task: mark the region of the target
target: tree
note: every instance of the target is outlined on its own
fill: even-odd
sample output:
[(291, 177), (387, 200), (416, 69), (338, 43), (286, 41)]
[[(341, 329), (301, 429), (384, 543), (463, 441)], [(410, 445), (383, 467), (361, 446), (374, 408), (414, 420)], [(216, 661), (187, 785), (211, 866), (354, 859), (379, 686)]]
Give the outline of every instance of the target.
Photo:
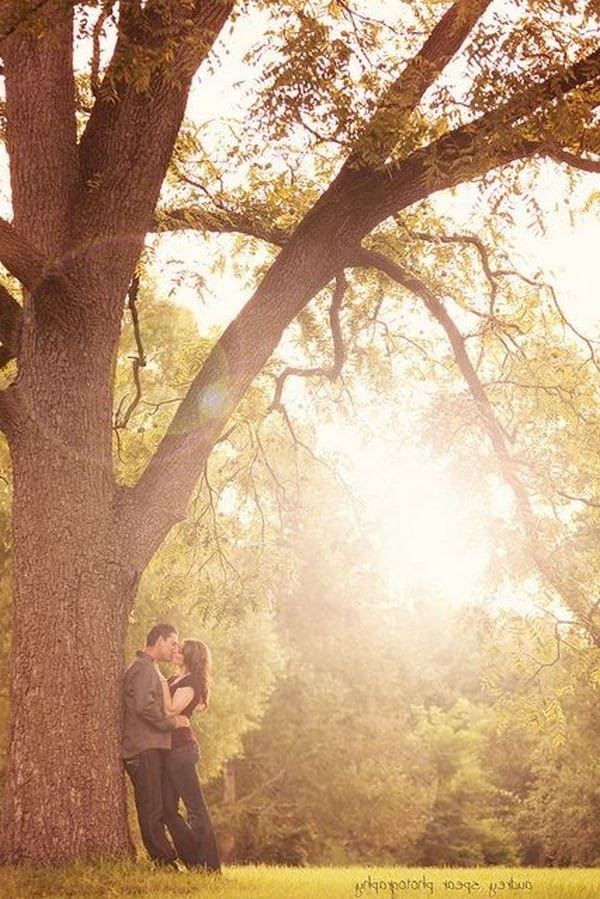
[(598, 810), (600, 799), (598, 784), (599, 766), (596, 749), (599, 724), (595, 691), (587, 687), (578, 690), (565, 701), (569, 738), (563, 745), (553, 745), (546, 740), (539, 740), (532, 758), (532, 783), (522, 807), (519, 822), (522, 841), (538, 852), (535, 861), (558, 866), (571, 865), (597, 867), (600, 856), (600, 829), (598, 825)]
[(489, 709), (461, 697), (449, 710), (431, 709), (426, 722), (422, 723), (419, 732), (430, 768), (429, 777), (436, 787), (426, 823), (417, 845), (417, 863), (423, 865), (448, 865), (509, 864), (515, 862), (515, 838), (502, 819), (503, 806), (507, 804), (481, 760), (494, 728)]
[[(155, 209), (176, 145), (194, 73), (208, 57), (227, 20), (250, 15), (245, 4), (162, 0), (103, 2), (93, 27), (88, 18), (96, 3), (75, 5), (67, 0), (17, 0), (3, 4), (0, 16), (13, 219), (0, 221), (0, 259), (20, 287), (2, 288), (0, 326), (3, 362), (17, 358), (18, 374), (0, 397), (0, 420), (10, 448), (13, 480), (14, 593), (12, 639), (10, 749), (4, 810), (4, 857), (51, 864), (75, 857), (126, 853), (129, 847), (119, 757), (119, 685), (126, 628), (141, 574), (174, 524), (183, 519), (193, 490), (224, 425), (295, 316), (335, 279), (332, 325), (336, 347), (336, 312), (343, 298), (345, 269), (373, 266), (416, 295), (445, 330), (506, 476), (514, 488), (530, 535), (529, 506), (490, 403), (455, 324), (427, 286), (383, 251), (375, 229), (433, 193), (485, 176), (515, 162), (545, 156), (595, 171), (596, 115), (600, 53), (577, 28), (583, 13), (596, 22), (596, 4), (569, 3), (564, 17), (550, 0), (522, 28), (512, 4), (503, 12), (488, 0), (455, 0), (435, 23), (436, 5), (424, 1), (402, 27), (414, 54), (399, 68), (385, 51), (385, 25), (371, 22), (362, 29), (367, 50), (376, 50), (381, 75), (365, 73), (354, 89), (352, 68), (361, 50), (338, 24), (348, 15), (346, 4), (330, 3), (323, 20), (287, 5), (275, 11), (284, 56), (266, 77), (265, 122), (280, 118), (282, 133), (294, 118), (325, 108), (340, 152), (327, 161), (315, 155), (316, 175), (301, 197), (287, 198), (288, 220), (249, 183), (248, 206)], [(118, 482), (113, 467), (113, 374), (125, 302), (147, 234), (153, 229), (184, 226), (244, 232), (282, 247), (243, 310), (224, 331), (197, 372), (166, 433), (134, 485)], [(472, 118), (461, 117), (462, 100), (443, 87), (425, 116), (422, 102), (466, 43), (464, 73), (482, 61), (468, 97)], [(74, 74), (73, 21), (92, 47), (88, 103)], [(420, 48), (410, 30), (414, 21), (430, 34)], [(67, 707), (74, 688), (83, 701), (75, 716)], [(330, 376), (339, 373), (339, 355)]]

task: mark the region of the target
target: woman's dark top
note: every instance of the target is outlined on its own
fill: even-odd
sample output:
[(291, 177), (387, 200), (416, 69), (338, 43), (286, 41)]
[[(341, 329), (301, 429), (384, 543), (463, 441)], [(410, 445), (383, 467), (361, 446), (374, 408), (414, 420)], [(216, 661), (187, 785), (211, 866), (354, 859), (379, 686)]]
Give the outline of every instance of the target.
[[(168, 684), (171, 695), (173, 697), (177, 689), (189, 686), (193, 688), (193, 700), (179, 714), (189, 717), (201, 701), (202, 697), (202, 684), (200, 679), (197, 675), (191, 674), (187, 674), (177, 681), (174, 677), (168, 678)], [(177, 728), (171, 732), (172, 737), (171, 748), (174, 749), (182, 747), (195, 746), (197, 742), (191, 727)]]

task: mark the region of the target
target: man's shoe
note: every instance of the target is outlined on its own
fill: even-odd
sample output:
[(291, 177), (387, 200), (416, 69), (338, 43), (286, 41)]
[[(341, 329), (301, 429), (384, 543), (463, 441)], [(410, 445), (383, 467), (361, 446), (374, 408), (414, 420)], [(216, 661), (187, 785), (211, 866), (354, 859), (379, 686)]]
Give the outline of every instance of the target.
[(181, 873), (186, 871), (186, 868), (176, 859), (166, 861), (168, 860), (155, 860), (154, 864), (157, 868), (173, 870)]

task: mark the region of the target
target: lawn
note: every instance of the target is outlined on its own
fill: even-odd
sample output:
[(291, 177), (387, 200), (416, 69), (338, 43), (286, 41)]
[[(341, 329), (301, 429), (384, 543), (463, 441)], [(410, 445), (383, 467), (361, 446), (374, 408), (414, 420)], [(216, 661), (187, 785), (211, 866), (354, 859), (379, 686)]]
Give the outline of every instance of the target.
[(116, 897), (146, 899), (168, 899), (180, 897), (201, 896), (205, 899), (336, 899), (414, 899), (433, 896), (439, 899), (477, 897), (491, 899), (596, 899), (600, 896), (600, 869), (408, 868), (368, 867), (324, 868), (287, 868), (259, 866), (227, 867), (222, 876), (156, 871), (147, 863), (108, 863), (78, 864), (55, 870), (24, 868), (0, 868), (0, 896), (4, 899), (36, 899), (40, 897), (88, 899)]

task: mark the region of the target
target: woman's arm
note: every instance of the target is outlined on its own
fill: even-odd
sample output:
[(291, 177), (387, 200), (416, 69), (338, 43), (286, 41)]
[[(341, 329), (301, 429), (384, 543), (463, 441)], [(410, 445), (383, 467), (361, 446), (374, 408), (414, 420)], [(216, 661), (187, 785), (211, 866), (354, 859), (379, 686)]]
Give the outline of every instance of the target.
[(193, 687), (187, 686), (176, 689), (174, 695), (171, 697), (169, 686), (165, 678), (161, 678), (161, 683), (163, 691), (163, 701), (165, 713), (169, 716), (177, 715), (192, 702), (194, 695)]

